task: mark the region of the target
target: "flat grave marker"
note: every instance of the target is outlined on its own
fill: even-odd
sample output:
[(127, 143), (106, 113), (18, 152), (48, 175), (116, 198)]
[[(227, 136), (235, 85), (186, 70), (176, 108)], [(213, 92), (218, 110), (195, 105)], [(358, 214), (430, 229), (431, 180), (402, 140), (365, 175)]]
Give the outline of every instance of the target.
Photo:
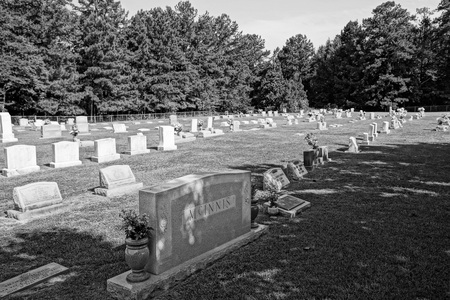
[(20, 275), (12, 278), (0, 283), (0, 298), (4, 297), (11, 294), (30, 287), (46, 280), (49, 278), (62, 273), (69, 269), (65, 267), (56, 263), (50, 263), (48, 264)]

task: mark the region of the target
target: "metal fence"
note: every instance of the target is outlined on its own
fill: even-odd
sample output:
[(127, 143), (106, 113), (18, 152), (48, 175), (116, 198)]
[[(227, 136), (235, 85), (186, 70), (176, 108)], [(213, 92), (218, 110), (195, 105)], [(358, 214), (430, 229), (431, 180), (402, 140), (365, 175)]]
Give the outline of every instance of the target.
[(413, 106), (405, 107), (405, 109), (409, 112), (418, 112), (418, 108), (423, 107), (425, 110), (425, 112), (440, 112), (449, 111), (450, 107), (450, 105), (437, 105), (433, 106)]
[[(106, 123), (132, 121), (148, 120), (157, 119), (168, 119), (170, 115), (176, 115), (183, 118), (194, 117), (218, 116), (221, 113), (209, 111), (190, 111), (188, 112), (160, 113), (138, 114), (127, 114), (107, 115), (87, 116), (87, 118), (89, 123)], [(77, 116), (41, 116), (33, 115), (29, 116), (23, 115), (25, 116), (11, 116), (11, 120), (13, 124), (19, 124), (19, 119), (23, 118), (30, 120), (47, 120), (59, 122), (66, 122), (70, 118), (74, 118)]]

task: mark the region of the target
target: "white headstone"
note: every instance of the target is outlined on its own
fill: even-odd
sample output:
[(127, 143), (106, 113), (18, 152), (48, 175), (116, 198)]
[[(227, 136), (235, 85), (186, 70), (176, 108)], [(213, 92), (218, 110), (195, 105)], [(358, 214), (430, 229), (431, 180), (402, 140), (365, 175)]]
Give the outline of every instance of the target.
[(347, 152), (358, 153), (359, 151), (358, 145), (356, 141), (356, 138), (354, 137), (350, 137), (349, 140), (349, 147), (347, 151)]
[(175, 127), (169, 126), (160, 126), (159, 129), (159, 143), (158, 148), (157, 146), (158, 151), (165, 151), (176, 150), (177, 146), (175, 145), (174, 128)]
[(124, 153), (128, 155), (133, 155), (149, 153), (150, 151), (147, 147), (147, 137), (144, 135), (140, 133), (140, 134), (133, 136), (129, 136), (128, 139), (128, 149)]
[(15, 176), (33, 172), (39, 171), (40, 169), (36, 162), (36, 146), (26, 145), (14, 145), (16, 146), (6, 147), (4, 149), (6, 165), (6, 168), (2, 170), (2, 175), (8, 177)]
[(79, 159), (79, 142), (75, 142), (61, 141), (63, 142), (54, 143), (52, 144), (53, 160), (50, 164), (50, 167), (55, 168), (60, 168), (80, 165), (83, 163)]
[(213, 119), (212, 117), (208, 117), (207, 120), (207, 125), (206, 129), (209, 130), (213, 128)]
[(28, 119), (22, 118), (20, 119), (19, 120), (19, 126), (24, 127), (28, 126)]
[(114, 138), (106, 138), (104, 139), (95, 140), (94, 143), (94, 149), (95, 156), (92, 156), (91, 159), (92, 161), (100, 163), (117, 160), (120, 159), (120, 154), (116, 153), (116, 142)]
[(113, 124), (113, 127), (114, 133), (123, 133), (127, 132), (127, 128), (126, 128), (125, 124)]
[(14, 135), (12, 131), (12, 127), (11, 118), (10, 114), (6, 112), (1, 112), (0, 115), (0, 143), (2, 143), (17, 142), (18, 140)]
[(137, 183), (134, 175), (131, 169), (128, 165), (115, 165), (100, 169), (99, 175), (100, 179), (100, 187), (94, 189), (95, 194), (110, 197), (114, 197), (135, 192), (143, 187), (143, 183)]
[(279, 191), (281, 188), (286, 186), (291, 183), (290, 182), (281, 168), (273, 168), (266, 171), (263, 175), (263, 186), (264, 190), (271, 189)]
[(193, 133), (199, 131), (197, 130), (198, 126), (198, 120), (196, 119), (192, 119), (191, 122), (191, 132)]

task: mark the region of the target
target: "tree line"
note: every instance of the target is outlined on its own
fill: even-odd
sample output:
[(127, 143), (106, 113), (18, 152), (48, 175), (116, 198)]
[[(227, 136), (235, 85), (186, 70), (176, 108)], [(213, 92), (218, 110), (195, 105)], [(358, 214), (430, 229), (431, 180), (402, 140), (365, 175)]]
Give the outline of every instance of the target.
[(364, 108), (368, 107), (381, 108), (389, 105), (422, 104), (443, 104), (450, 99), (450, 21), (449, 4), (444, 0), (438, 7), (438, 16), (434, 18), (431, 10), (423, 7), (414, 16), (393, 2), (384, 3), (374, 9), (372, 16), (361, 23), (350, 21), (337, 36), (316, 50), (305, 35), (299, 34), (288, 39), (285, 45), (270, 52), (265, 49), (264, 41), (259, 35), (242, 33), (237, 24), (228, 15), (212, 16), (208, 13), (200, 15), (188, 1), (179, 2), (175, 7), (155, 8), (146, 11), (140, 10), (130, 19), (118, 0), (79, 0), (76, 5), (69, 0), (0, 0), (0, 110), (7, 110), (14, 114), (37, 114), (60, 115), (167, 112), (194, 110), (229, 111), (245, 111), (251, 108), (287, 109), (293, 111), (303, 108), (332, 106)]

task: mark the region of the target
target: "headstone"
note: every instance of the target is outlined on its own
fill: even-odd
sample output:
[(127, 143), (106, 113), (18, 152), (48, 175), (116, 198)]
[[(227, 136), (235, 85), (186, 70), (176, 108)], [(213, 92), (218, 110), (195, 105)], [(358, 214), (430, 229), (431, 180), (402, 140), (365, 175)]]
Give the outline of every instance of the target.
[(206, 130), (209, 130), (213, 128), (213, 119), (212, 117), (208, 117), (207, 120), (207, 125)]
[(287, 194), (280, 196), (277, 201), (277, 207), (278, 207), (281, 214), (282, 215), (288, 217), (293, 218), (299, 213), (312, 205), (308, 202), (299, 198), (295, 197), (291, 195), (285, 195)]
[(356, 138), (354, 137), (350, 137), (349, 140), (349, 147), (347, 151), (346, 152), (354, 153), (358, 153), (359, 151), (358, 145), (356, 141)]
[(91, 156), (91, 160), (95, 162), (100, 163), (112, 161), (120, 159), (120, 154), (116, 153), (116, 140), (113, 138), (106, 138), (104, 139), (95, 140), (94, 142), (94, 146), (95, 150), (94, 149), (95, 156)]
[(139, 192), (139, 214), (147, 213), (151, 219), (150, 223), (155, 230), (150, 247), (151, 258), (145, 269), (150, 273), (159, 274), (232, 240), (250, 231), (250, 209), (251, 191), (250, 172), (246, 171), (232, 171), (224, 173), (209, 173), (193, 174), (169, 181), (164, 184), (144, 189)]
[(53, 262), (22, 274), (10, 279), (0, 283), (0, 298), (2, 298), (13, 293), (17, 292), (42, 282), (49, 278), (62, 273), (68, 270), (68, 268)]
[(55, 168), (61, 168), (73, 166), (81, 165), (82, 163), (79, 158), (79, 142), (60, 141), (62, 142), (54, 143), (52, 144), (53, 160), (50, 164), (50, 167)]
[(75, 120), (76, 123), (79, 131), (79, 135), (84, 135), (89, 134), (89, 126), (87, 118), (87, 116), (77, 116)]
[(40, 127), (44, 125), (45, 125), (45, 124), (44, 120), (38, 119), (37, 118), (34, 122), (34, 124), (36, 127)]
[(350, 111), (352, 114), (354, 112), (354, 108), (351, 108)]
[(74, 120), (75, 122), (74, 118), (68, 118), (67, 121), (67, 125), (74, 125)]
[(179, 122), (177, 120), (177, 115), (170, 115), (169, 118), (169, 125), (173, 125)]
[(127, 128), (126, 128), (125, 124), (112, 124), (114, 133), (125, 133), (127, 132)]
[(287, 176), (289, 180), (294, 181), (298, 181), (302, 179), (304, 175), (306, 175), (308, 172), (305, 167), (301, 162), (297, 161), (298, 162), (290, 162), (287, 164), (286, 173)]
[(131, 169), (128, 165), (114, 165), (104, 168), (100, 169), (99, 173), (100, 181), (100, 187), (94, 189), (95, 194), (96, 194), (108, 197), (115, 197), (135, 192), (143, 187), (143, 182), (137, 183), (134, 175)]
[(170, 126), (160, 126), (159, 129), (159, 144), (157, 148), (158, 151), (168, 151), (175, 150), (178, 148), (175, 144), (174, 131), (174, 127)]
[(266, 112), (262, 112), (261, 114), (264, 118), (266, 116)]
[(198, 132), (197, 127), (198, 129), (198, 120), (196, 119), (192, 119), (191, 122), (191, 128), (190, 132), (195, 133), (193, 132)]
[(232, 131), (235, 132), (243, 131), (240, 128), (240, 121), (233, 121)]
[(389, 122), (388, 121), (384, 121), (383, 123), (383, 127), (381, 131), (379, 132), (389, 134), (390, 132), (389, 126)]
[(318, 122), (317, 125), (317, 129), (320, 130), (327, 130), (326, 126), (326, 122)]
[(351, 118), (352, 117), (351, 112), (347, 111), (346, 113), (346, 117), (349, 118)]
[(369, 133), (363, 133), (364, 139), (363, 138), (363, 143), (366, 145), (370, 145)]
[(371, 124), (374, 126), (373, 129), (373, 135), (376, 137), (378, 137), (378, 127), (377, 122), (376, 124), (375, 122)]
[(2, 170), (2, 174), (7, 177), (16, 176), (39, 171), (40, 167), (36, 163), (36, 146), (26, 145), (14, 145), (16, 146), (5, 147), (4, 149), (6, 168)]
[(376, 113), (372, 112), (370, 114), (370, 119), (373, 119), (371, 120), (375, 119), (375, 114)]
[(20, 118), (19, 121), (19, 126), (24, 127), (28, 126), (28, 119), (22, 118)]
[(128, 140), (128, 146), (127, 150), (123, 153), (129, 155), (134, 155), (150, 153), (150, 149), (147, 149), (147, 137), (141, 133), (138, 134), (133, 136), (129, 136), (127, 140)]
[(280, 191), (283, 187), (287, 186), (290, 182), (281, 168), (271, 168), (263, 174), (263, 186), (264, 190), (271, 189), (278, 191)]
[(11, 118), (10, 114), (6, 112), (1, 112), (0, 115), (0, 143), (2, 143), (17, 142), (18, 140), (14, 135), (12, 131), (12, 127)]
[(58, 138), (62, 136), (61, 127), (60, 125), (45, 125), (41, 127), (41, 138)]
[(374, 141), (376, 136), (375, 136), (374, 132), (375, 130), (375, 126), (372, 124), (370, 124), (369, 127), (369, 139), (370, 141)]
[(32, 218), (49, 214), (64, 207), (58, 186), (56, 182), (35, 182), (22, 186), (13, 188), (13, 192), (14, 210), (7, 210), (7, 216), (19, 220), (26, 220)]
[(319, 156), (322, 160), (323, 163), (323, 161), (327, 162), (330, 161), (328, 151), (328, 146), (319, 146), (318, 150), (319, 150), (318, 158)]
[(67, 131), (66, 125), (64, 124), (60, 124), (59, 127), (60, 125), (60, 130), (63, 131)]

